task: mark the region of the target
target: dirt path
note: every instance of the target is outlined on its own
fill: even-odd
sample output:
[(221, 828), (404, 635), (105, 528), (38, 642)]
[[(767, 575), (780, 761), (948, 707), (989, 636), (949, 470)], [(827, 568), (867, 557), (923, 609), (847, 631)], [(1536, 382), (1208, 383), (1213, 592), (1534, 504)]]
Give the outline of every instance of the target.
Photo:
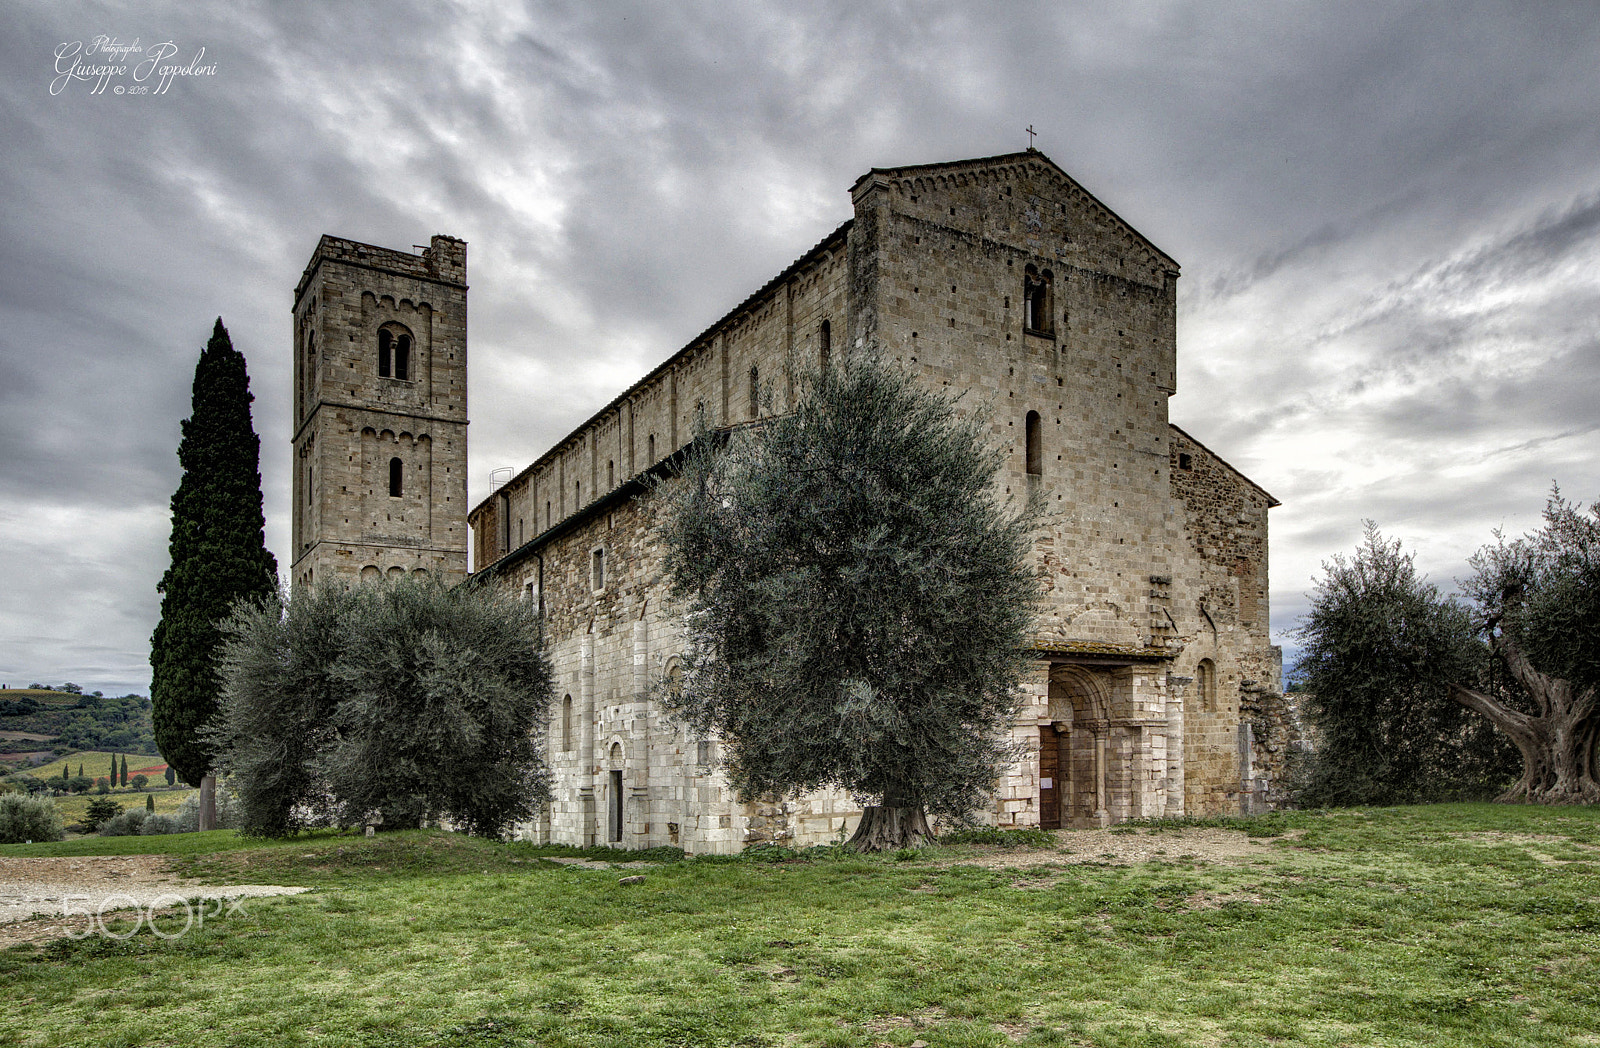
[(1151, 831), (1141, 828), (1121, 828), (1053, 831), (1059, 843), (1056, 848), (982, 848), (976, 857), (936, 860), (936, 865), (972, 865), (993, 869), (1053, 864), (1099, 864), (1130, 865), (1144, 862), (1188, 860), (1223, 863), (1245, 862), (1273, 854), (1270, 841), (1250, 838), (1241, 831), (1208, 827), (1186, 827)]
[(159, 856), (87, 856), (62, 858), (0, 858), (0, 948), (24, 942), (40, 942), (69, 935), (80, 935), (93, 924), (92, 914), (122, 909), (176, 906), (189, 898), (232, 899), (301, 893), (310, 888), (269, 885), (210, 886), (183, 879), (170, 871), (166, 858)]

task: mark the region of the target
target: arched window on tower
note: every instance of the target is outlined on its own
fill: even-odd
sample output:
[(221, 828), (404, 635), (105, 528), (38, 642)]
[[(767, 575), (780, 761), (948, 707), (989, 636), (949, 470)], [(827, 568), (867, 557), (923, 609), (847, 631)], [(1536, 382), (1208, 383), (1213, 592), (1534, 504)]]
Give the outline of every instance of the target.
[(384, 324), (377, 332), (377, 347), (378, 351), (377, 372), (379, 377), (410, 381), (414, 370), (412, 366), (414, 339), (410, 331), (402, 324), (390, 321)]
[(1053, 334), (1051, 290), (1053, 279), (1052, 271), (1046, 270), (1041, 274), (1037, 267), (1031, 264), (1025, 268), (1023, 304), (1024, 308), (1024, 329), (1031, 333), (1048, 336)]
[(649, 434), (647, 444), (647, 459), (650, 464), (654, 466), (656, 459), (656, 439), (654, 434)]
[(573, 700), (570, 693), (563, 698), (561, 724), (561, 747), (563, 751), (569, 751), (573, 749), (572, 717), (573, 709)]
[(307, 401), (310, 400), (315, 390), (317, 366), (316, 335), (314, 331), (308, 331), (306, 335), (306, 344), (304, 378)]
[(1026, 473), (1031, 476), (1040, 476), (1042, 472), (1042, 448), (1041, 419), (1038, 412), (1032, 410), (1026, 414), (1025, 427), (1025, 459)]
[(829, 366), (831, 354), (831, 322), (825, 319), (821, 323), (819, 333), (819, 367), (825, 370)]
[(403, 467), (402, 460), (398, 457), (392, 457), (389, 462), (389, 496), (398, 498), (402, 496), (403, 486)]
[(1196, 679), (1197, 697), (1199, 701), (1201, 712), (1215, 712), (1217, 707), (1216, 686), (1216, 673), (1213, 661), (1209, 659), (1202, 659), (1197, 666)]

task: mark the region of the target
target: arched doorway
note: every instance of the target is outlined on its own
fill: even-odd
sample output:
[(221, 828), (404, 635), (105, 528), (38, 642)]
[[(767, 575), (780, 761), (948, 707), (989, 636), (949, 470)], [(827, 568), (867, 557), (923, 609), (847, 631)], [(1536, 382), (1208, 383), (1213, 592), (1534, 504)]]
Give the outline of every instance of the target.
[(1110, 724), (1108, 682), (1100, 675), (1084, 667), (1058, 663), (1051, 668), (1048, 690), (1050, 724), (1040, 727), (1039, 815), (1041, 828), (1049, 829), (1106, 825), (1109, 821), (1107, 797), (1107, 747)]

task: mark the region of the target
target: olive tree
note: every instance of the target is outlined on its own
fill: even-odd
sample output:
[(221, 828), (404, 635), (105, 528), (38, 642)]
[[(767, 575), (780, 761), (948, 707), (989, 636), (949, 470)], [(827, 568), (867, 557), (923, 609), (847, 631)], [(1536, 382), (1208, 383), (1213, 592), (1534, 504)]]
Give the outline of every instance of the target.
[(1596, 749), (1600, 736), (1600, 541), (1600, 505), (1583, 506), (1566, 501), (1556, 490), (1546, 504), (1543, 527), (1519, 539), (1484, 547), (1472, 561), (1476, 572), (1467, 589), (1478, 608), (1481, 633), (1516, 687), (1507, 689), (1474, 687), (1470, 681), (1457, 682), (1450, 691), (1456, 702), (1486, 718), (1515, 745), (1522, 758), (1522, 774), (1500, 799), (1559, 804), (1600, 802)]
[(246, 831), (279, 836), (319, 822), (357, 822), (381, 813), (386, 828), (415, 826), (440, 816), (480, 835), (499, 836), (511, 822), (527, 819), (549, 796), (549, 773), (542, 758), (553, 674), (538, 644), (536, 614), (527, 603), (488, 587), (402, 580), (342, 589), (324, 587), (241, 607), (227, 624), (222, 660), (224, 686), (213, 736), (238, 798)]
[(1487, 655), (1475, 639), (1469, 611), (1418, 574), (1412, 556), (1368, 522), (1364, 542), (1349, 559), (1339, 554), (1324, 566), (1297, 634), (1303, 645), (1296, 671), (1308, 695), (1305, 709), (1316, 729), (1318, 746), (1297, 776), (1297, 797), (1302, 804), (1332, 805), (1411, 803), (1490, 796), (1501, 789), (1515, 757), (1488, 724), (1449, 700), (1454, 682), (1480, 680)]
[(965, 817), (989, 799), (999, 765), (1016, 757), (1010, 739), (1026, 657), (1022, 652), (1040, 588), (1027, 562), (1032, 516), (1014, 511), (996, 487), (1002, 455), (984, 441), (982, 421), (959, 413), (953, 396), (923, 388), (904, 372), (865, 354), (805, 378), (792, 412), (726, 434), (700, 433), (677, 479), (657, 489), (666, 503), (665, 562), (674, 598), (687, 607), (690, 635), (680, 680), (662, 693), (665, 705), (697, 732), (721, 736), (727, 778), (745, 799), (829, 787), (848, 789), (866, 808), (851, 845), (863, 851), (912, 846), (932, 838), (927, 816)]

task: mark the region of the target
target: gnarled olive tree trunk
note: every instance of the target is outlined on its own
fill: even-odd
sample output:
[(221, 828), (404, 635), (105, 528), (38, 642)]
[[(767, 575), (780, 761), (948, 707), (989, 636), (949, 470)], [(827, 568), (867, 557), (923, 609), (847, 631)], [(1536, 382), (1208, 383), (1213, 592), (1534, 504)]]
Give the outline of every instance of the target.
[(1491, 635), (1491, 642), (1532, 701), (1537, 713), (1529, 714), (1509, 709), (1488, 695), (1460, 685), (1451, 685), (1452, 699), (1487, 718), (1518, 747), (1525, 765), (1520, 781), (1497, 799), (1502, 802), (1525, 802), (1547, 804), (1583, 804), (1600, 802), (1600, 785), (1595, 776), (1596, 741), (1600, 733), (1600, 717), (1596, 717), (1597, 693), (1593, 686), (1577, 690), (1569, 681), (1539, 672), (1528, 661), (1510, 637)]
[(935, 843), (935, 837), (927, 821), (924, 806), (920, 800), (905, 796), (886, 796), (883, 804), (865, 807), (856, 831), (845, 847), (858, 852), (896, 851), (905, 848), (920, 848)]

